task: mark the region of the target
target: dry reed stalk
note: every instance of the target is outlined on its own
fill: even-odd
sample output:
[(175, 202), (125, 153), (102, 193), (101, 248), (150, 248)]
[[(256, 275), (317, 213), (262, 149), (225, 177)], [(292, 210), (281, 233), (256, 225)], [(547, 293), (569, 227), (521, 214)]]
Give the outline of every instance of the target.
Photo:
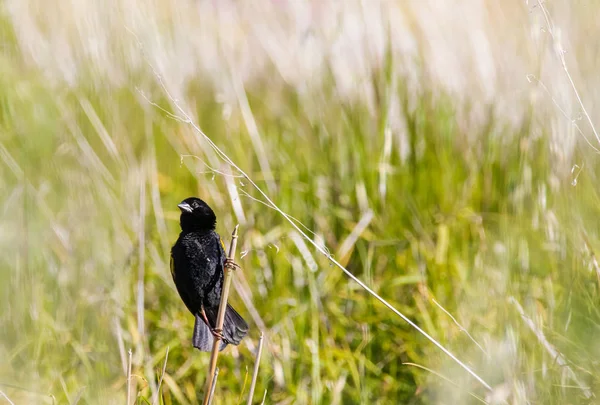
[(219, 372), (219, 368), (217, 367), (214, 372), (212, 379), (212, 381), (209, 393), (208, 394), (208, 405), (210, 405), (211, 404), (214, 393), (216, 386), (217, 381)]
[(261, 334), (259, 340), (257, 353), (254, 366), (253, 374), (250, 387), (247, 403), (247, 405), (251, 405), (256, 384), (257, 380), (260, 362), (264, 340), (264, 335), (261, 331)]
[(131, 389), (131, 383), (132, 363), (132, 351), (133, 350), (129, 349), (128, 354), (128, 359), (127, 380), (127, 394), (126, 405), (130, 405)]
[[(216, 329), (221, 330), (223, 329), (224, 319), (231, 282), (232, 276), (232, 271), (236, 267), (229, 264), (224, 267), (224, 278), (222, 294), (218, 313)], [(203, 405), (209, 405), (211, 398), (211, 389), (217, 363), (221, 338), (216, 335), (213, 345), (207, 378), (205, 393), (203, 401)], [(236, 226), (232, 234), (232, 237), (228, 254), (228, 259), (233, 262), (237, 245), (238, 231), (239, 225)]]

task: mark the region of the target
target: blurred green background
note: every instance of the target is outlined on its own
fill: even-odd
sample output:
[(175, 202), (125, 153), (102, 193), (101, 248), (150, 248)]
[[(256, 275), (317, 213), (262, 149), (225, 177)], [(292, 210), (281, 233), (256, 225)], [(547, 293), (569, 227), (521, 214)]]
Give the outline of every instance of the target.
[[(261, 1), (253, 2), (165, 1), (5, 0), (0, 9), (0, 404), (193, 404), (201, 400), (209, 355), (191, 349), (192, 319), (177, 295), (169, 271), (169, 251), (179, 232), (177, 202), (194, 194), (215, 208), (224, 240), (239, 222), (242, 271), (237, 271), (231, 301), (252, 326), (248, 339), (222, 353), (215, 404), (245, 403), (260, 330), (267, 336), (254, 403), (279, 404), (580, 404), (597, 403), (600, 360), (599, 265), (595, 254), (600, 242), (597, 140), (561, 64), (560, 49), (593, 123), (600, 110), (598, 6), (591, 2), (505, 2), (494, 5), (472, 0), (451, 5), (436, 1), (380, 2)], [(462, 360), (493, 387), (490, 392), (421, 335), (351, 281), (296, 232), (183, 118), (175, 103), (287, 213), (295, 218), (343, 265)]]

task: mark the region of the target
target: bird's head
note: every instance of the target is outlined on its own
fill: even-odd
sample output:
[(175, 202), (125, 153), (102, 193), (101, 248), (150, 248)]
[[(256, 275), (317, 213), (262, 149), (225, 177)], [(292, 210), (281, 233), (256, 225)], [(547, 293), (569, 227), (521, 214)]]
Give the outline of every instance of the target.
[(216, 216), (213, 210), (201, 199), (195, 197), (191, 197), (182, 201), (178, 206), (181, 211), (180, 224), (183, 231), (199, 231), (206, 230), (204, 231), (214, 230), (216, 226)]

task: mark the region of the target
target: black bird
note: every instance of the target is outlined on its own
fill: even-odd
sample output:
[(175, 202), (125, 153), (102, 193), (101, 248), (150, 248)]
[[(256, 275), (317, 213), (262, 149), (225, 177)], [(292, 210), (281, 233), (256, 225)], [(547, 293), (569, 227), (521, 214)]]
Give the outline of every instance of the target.
[(171, 251), (171, 271), (174, 282), (181, 298), (188, 309), (195, 317), (195, 323), (192, 341), (194, 347), (202, 351), (211, 352), (215, 336), (222, 336), (220, 351), (228, 344), (238, 345), (248, 331), (248, 326), (244, 319), (228, 304), (226, 310), (222, 332), (216, 329), (217, 317), (222, 291), (224, 275), (224, 267), (227, 260), (223, 243), (219, 235), (215, 232), (216, 224), (216, 216), (212, 209), (205, 202), (198, 198), (191, 197), (182, 201), (178, 206), (181, 211), (180, 222), (182, 230), (177, 241)]

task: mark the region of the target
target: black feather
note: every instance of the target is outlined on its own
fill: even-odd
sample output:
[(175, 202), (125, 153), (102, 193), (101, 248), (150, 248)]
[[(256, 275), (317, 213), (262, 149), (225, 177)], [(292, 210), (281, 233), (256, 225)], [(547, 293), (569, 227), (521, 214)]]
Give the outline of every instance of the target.
[[(193, 347), (194, 347), (201, 351), (207, 352), (211, 352), (214, 342), (214, 337), (209, 326), (207, 325), (199, 315), (196, 315), (195, 320), (194, 330), (192, 339)], [(227, 345), (227, 342), (221, 341), (219, 350), (223, 350)]]
[[(235, 345), (238, 345), (243, 337), (248, 333), (248, 326), (244, 319), (227, 303), (224, 320), (223, 331), (224, 340)], [(211, 323), (216, 322), (218, 313), (218, 307), (216, 308), (206, 308), (206, 313), (208, 318)]]
[[(179, 206), (182, 211), (180, 220), (182, 231), (171, 252), (171, 270), (174, 281), (179, 294), (189, 311), (196, 317), (192, 344), (200, 350), (211, 351), (214, 338), (212, 331), (216, 325), (219, 304), (222, 292), (224, 275), (223, 271), (226, 257), (220, 237), (215, 231), (216, 217), (211, 208), (202, 200), (195, 198), (187, 198)], [(244, 320), (229, 304), (226, 309), (223, 331), (224, 338), (221, 345), (221, 350), (228, 344), (238, 345), (248, 331), (248, 325)], [(202, 314), (203, 310), (209, 323), (207, 326)]]

